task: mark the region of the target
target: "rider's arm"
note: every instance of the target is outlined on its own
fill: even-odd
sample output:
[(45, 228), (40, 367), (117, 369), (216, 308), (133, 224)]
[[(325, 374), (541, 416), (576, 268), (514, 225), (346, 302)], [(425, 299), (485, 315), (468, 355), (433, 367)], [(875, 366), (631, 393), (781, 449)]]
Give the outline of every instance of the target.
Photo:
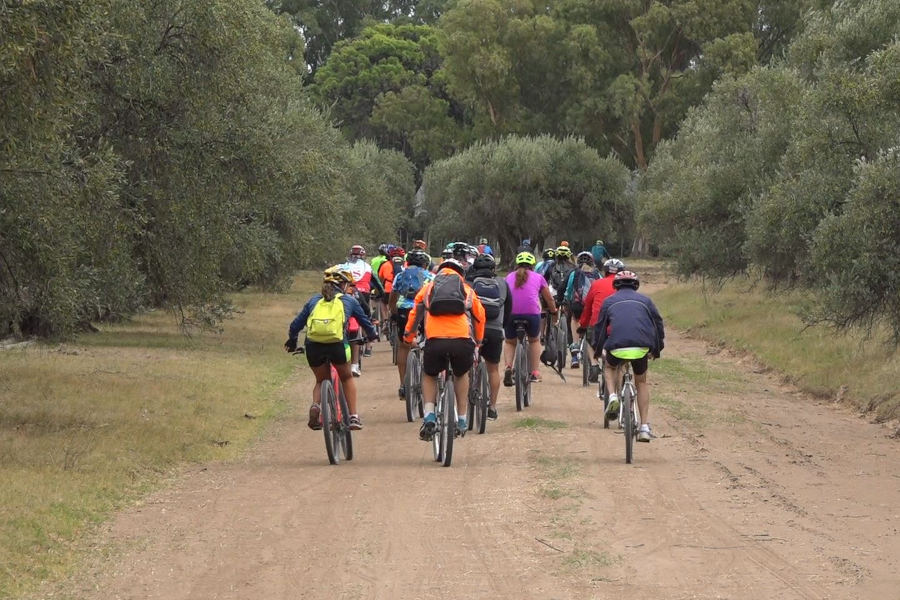
[(477, 295), (470, 289), (469, 289), (472, 299), (472, 314), (474, 321), (474, 334), (476, 344), (480, 344), (484, 339), (486, 315), (483, 305)]
[(652, 316), (655, 324), (657, 333), (658, 347), (654, 349), (654, 357), (659, 358), (660, 354), (664, 347), (664, 329), (663, 320), (655, 305), (652, 301), (649, 302)]
[(552, 314), (556, 314), (558, 311), (556, 304), (550, 291), (548, 286), (542, 286), (540, 292), (541, 296), (544, 301), (548, 311)]
[(377, 295), (384, 295), (384, 288), (382, 283), (379, 277), (373, 273), (371, 280), (371, 286), (372, 290), (376, 292)]
[(606, 303), (604, 302), (597, 321), (594, 326), (593, 343), (592, 345), (598, 353), (604, 345), (607, 337), (607, 329), (609, 322), (608, 311)]
[(305, 304), (300, 312), (291, 323), (289, 327), (289, 340), (296, 340), (300, 332), (305, 326), (315, 301), (322, 297), (317, 293)]
[(430, 283), (422, 286), (418, 292), (414, 300), (414, 305), (410, 311), (407, 321), (406, 329), (403, 333), (403, 341), (409, 344), (413, 343), (417, 329), (418, 331), (419, 322), (423, 319), (422, 315), (425, 309), (424, 306), (425, 290), (430, 289)]

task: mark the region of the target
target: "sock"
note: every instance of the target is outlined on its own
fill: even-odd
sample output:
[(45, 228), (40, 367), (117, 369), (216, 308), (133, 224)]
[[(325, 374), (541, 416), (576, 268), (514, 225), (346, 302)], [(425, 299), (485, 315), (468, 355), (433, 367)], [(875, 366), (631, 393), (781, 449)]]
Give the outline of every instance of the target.
[(430, 414), (434, 414), (435, 410), (435, 403), (431, 403), (425, 402), (423, 405), (423, 411), (426, 415)]

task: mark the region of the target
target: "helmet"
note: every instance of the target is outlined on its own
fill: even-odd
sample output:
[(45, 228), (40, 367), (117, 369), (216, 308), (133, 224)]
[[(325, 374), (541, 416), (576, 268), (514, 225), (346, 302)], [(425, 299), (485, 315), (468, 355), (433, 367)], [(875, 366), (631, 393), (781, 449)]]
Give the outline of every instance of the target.
[(388, 253), (389, 258), (403, 258), (406, 254), (405, 250), (399, 246), (393, 246)]
[(554, 249), (550, 248), (545, 250), (544, 250), (542, 254), (542, 259), (545, 261), (552, 260), (555, 256), (556, 253)]
[(556, 256), (564, 259), (570, 259), (572, 256), (572, 251), (566, 246), (561, 245), (557, 248), (555, 252)]
[(332, 266), (324, 271), (323, 276), (324, 281), (340, 286), (344, 286), (353, 282), (353, 278), (351, 272), (345, 269), (342, 269), (338, 266)]
[(515, 260), (516, 266), (528, 266), (532, 267), (536, 265), (536, 260), (533, 254), (529, 252), (522, 252), (517, 255)]
[(589, 252), (583, 251), (578, 253), (576, 260), (577, 265), (583, 265), (588, 264), (593, 266), (594, 262), (593, 255)]
[(439, 265), (438, 270), (439, 271), (445, 268), (449, 268), (454, 270), (461, 276), (465, 276), (465, 270), (463, 266), (459, 261), (454, 258), (450, 258), (445, 260)]
[(494, 258), (489, 254), (480, 254), (475, 260), (471, 268), (478, 269), (488, 269), (492, 271), (496, 269), (496, 262)]
[(483, 238), (483, 237), (479, 239), (479, 244), (488, 244), (488, 242), (487, 238)]
[(366, 257), (366, 252), (363, 246), (359, 245), (353, 245), (350, 250), (350, 256)]
[[(462, 242), (453, 242), (447, 245), (451, 252), (453, 258), (459, 260), (465, 260), (467, 254), (469, 254), (469, 244)], [(475, 253), (477, 256), (477, 249)]]
[(560, 246), (568, 248), (569, 246), (569, 242), (565, 240), (564, 240), (560, 242)]
[(406, 256), (407, 263), (412, 266), (417, 266), (423, 268), (427, 268), (430, 262), (430, 257), (423, 251), (419, 249), (412, 249)]
[(444, 259), (452, 258), (453, 256), (453, 248), (448, 246), (443, 249), (441, 253), (441, 257)]
[(616, 273), (613, 283), (613, 287), (617, 290), (624, 286), (632, 287), (636, 291), (639, 287), (640, 282), (637, 274), (631, 271), (623, 270)]
[(594, 245), (601, 246), (605, 245), (603, 244), (605, 243), (601, 240), (600, 239), (596, 240)]
[(425, 241), (420, 239), (418, 239), (413, 242), (413, 248), (422, 250), (426, 250), (427, 249), (427, 245)]
[(617, 273), (624, 270), (625, 266), (623, 262), (619, 259), (611, 258), (604, 262), (603, 267), (604, 272), (608, 274), (611, 273)]
[(380, 254), (387, 256), (389, 247), (389, 244), (385, 243), (384, 243), (380, 245), (378, 249)]
[(472, 245), (468, 245), (466, 250), (466, 254), (467, 256), (476, 257), (480, 254), (477, 247)]

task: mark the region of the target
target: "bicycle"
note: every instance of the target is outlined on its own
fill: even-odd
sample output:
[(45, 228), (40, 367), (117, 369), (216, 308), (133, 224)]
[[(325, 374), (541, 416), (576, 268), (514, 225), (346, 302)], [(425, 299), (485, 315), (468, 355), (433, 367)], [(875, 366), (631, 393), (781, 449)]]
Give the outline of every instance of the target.
[(484, 434), (486, 425), (487, 413), (490, 402), (491, 390), (485, 361), (476, 348), (475, 357), (473, 367), (469, 372), (470, 381), (467, 414), (467, 426), (470, 431), (477, 427), (478, 434)]
[[(638, 434), (640, 420), (636, 405), (636, 389), (633, 378), (633, 374), (630, 360), (625, 360), (623, 367), (623, 381), (619, 395), (620, 405), (618, 419), (620, 427), (624, 430), (626, 463), (630, 465), (633, 461), (633, 446)], [(603, 419), (606, 421), (605, 410)]]
[[(353, 457), (353, 451), (351, 430), (349, 424), (349, 416), (350, 412), (337, 370), (331, 362), (326, 359), (326, 364), (330, 370), (330, 381), (323, 381), (320, 387), (320, 422), (324, 433), (326, 452), (330, 464), (339, 464), (342, 455), (345, 460), (350, 461)], [(300, 346), (293, 354), (303, 354), (306, 350)]]
[(588, 353), (591, 349), (588, 343), (588, 334), (587, 332), (582, 335), (582, 338), (580, 344), (579, 355), (582, 365), (582, 383), (583, 387), (588, 387), (590, 384), (589, 378), (590, 374), (591, 361)]
[(441, 462), (444, 467), (451, 466), (454, 439), (458, 433), (463, 436), (465, 432), (457, 432), (456, 399), (452, 371), (446, 371), (438, 380), (439, 389), (436, 400), (435, 413), (437, 423), (434, 437), (432, 439), (433, 452), (435, 461)]
[(525, 407), (530, 406), (530, 377), (531, 373), (528, 356), (529, 352), (528, 346), (531, 342), (526, 340), (527, 329), (529, 322), (524, 319), (514, 319), (513, 324), (515, 328), (517, 339), (514, 361), (514, 373), (516, 405), (516, 410), (520, 411)]
[(398, 323), (392, 318), (390, 318), (388, 333), (388, 339), (392, 349), (392, 365), (396, 365), (398, 360), (398, 345), (399, 341), (398, 336)]
[(554, 328), (554, 332), (557, 342), (557, 362), (560, 372), (565, 368), (566, 359), (569, 349), (567, 323), (569, 318), (568, 313), (564, 306), (560, 306), (557, 317), (557, 322)]
[(407, 359), (404, 385), (406, 392), (406, 415), (409, 423), (424, 416), (423, 395), (423, 389), (422, 384), (423, 378), (422, 355), (422, 348), (417, 340), (412, 346)]

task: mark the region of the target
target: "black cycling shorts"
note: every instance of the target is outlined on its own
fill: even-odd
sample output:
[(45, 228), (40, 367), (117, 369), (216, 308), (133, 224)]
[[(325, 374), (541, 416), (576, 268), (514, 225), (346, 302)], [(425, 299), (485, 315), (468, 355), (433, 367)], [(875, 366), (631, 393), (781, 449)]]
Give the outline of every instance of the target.
[(436, 377), (443, 371), (450, 368), (455, 376), (465, 375), (473, 365), (474, 359), (474, 341), (467, 338), (431, 338), (426, 341), (423, 350), (423, 372), (428, 376)]
[(485, 361), (494, 364), (499, 364), (501, 359), (504, 339), (504, 333), (500, 330), (486, 328), (483, 343), (480, 352)]
[[(635, 375), (642, 375), (647, 372), (649, 363), (649, 354), (643, 357), (643, 358), (630, 361), (632, 365), (632, 369)], [(606, 363), (612, 367), (616, 367), (626, 361), (626, 359), (621, 359), (614, 356), (607, 350), (605, 357)]]
[(310, 367), (318, 367), (324, 364), (328, 360), (334, 365), (342, 365), (349, 362), (349, 346), (342, 342), (330, 343), (320, 343), (306, 340), (304, 345), (306, 358)]

